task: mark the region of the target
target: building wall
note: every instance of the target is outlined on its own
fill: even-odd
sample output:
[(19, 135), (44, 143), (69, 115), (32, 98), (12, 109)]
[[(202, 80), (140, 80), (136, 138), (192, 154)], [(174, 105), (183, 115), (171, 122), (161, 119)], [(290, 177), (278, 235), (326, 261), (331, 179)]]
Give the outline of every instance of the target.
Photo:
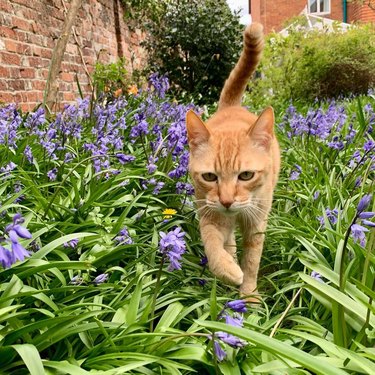
[[(306, 0), (251, 0), (251, 11), (253, 20), (260, 22), (264, 25), (265, 31), (267, 33), (274, 31), (278, 32), (284, 28), (285, 22), (291, 18), (300, 15), (307, 5), (308, 1)], [(347, 23), (358, 21), (369, 22), (375, 22), (375, 11), (366, 5), (361, 5), (348, 1), (347, 4)], [(343, 0), (331, 0), (331, 13), (323, 16), (343, 23)]]
[[(375, 22), (375, 9), (372, 9), (372, 8), (365, 4), (356, 3), (350, 2), (352, 3), (348, 3), (348, 22)], [(373, 8), (375, 8), (375, 2), (373, 2)]]
[[(0, 2), (0, 103), (18, 102), (23, 110), (30, 110), (43, 100), (43, 93), (48, 75), (49, 65), (56, 40), (60, 35), (65, 16), (64, 7), (69, 8), (69, 0), (6, 0)], [(72, 34), (66, 48), (59, 78), (59, 93), (58, 102), (63, 103), (74, 101), (78, 96), (78, 89), (75, 78), (77, 76), (80, 86), (86, 94), (91, 92), (87, 73), (92, 73), (97, 60), (104, 63), (113, 62), (124, 56), (130, 62), (132, 54), (135, 55), (135, 64), (139, 64), (141, 52), (139, 45), (141, 35), (139, 31), (131, 32), (125, 24), (123, 18), (123, 10), (120, 0), (84, 0), (75, 24), (76, 37)]]

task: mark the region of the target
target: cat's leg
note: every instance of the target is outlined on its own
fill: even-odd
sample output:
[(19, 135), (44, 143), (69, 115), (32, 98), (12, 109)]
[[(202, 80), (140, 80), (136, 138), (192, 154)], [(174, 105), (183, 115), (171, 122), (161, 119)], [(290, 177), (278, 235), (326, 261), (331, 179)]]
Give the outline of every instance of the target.
[(210, 271), (217, 277), (228, 284), (237, 285), (241, 285), (243, 281), (243, 273), (240, 267), (236, 262), (233, 256), (233, 246), (228, 246), (232, 244), (232, 239), (234, 239), (233, 230), (233, 226), (219, 225), (216, 223), (209, 223), (202, 220), (200, 226), (201, 234)]
[(231, 233), (230, 233), (228, 238), (224, 245), (224, 249), (236, 260), (237, 259), (236, 254), (236, 242), (235, 238), (234, 231)]
[(264, 230), (266, 226), (266, 224), (259, 232), (255, 233), (243, 232), (243, 252), (241, 260), (241, 268), (244, 274), (243, 282), (240, 287), (240, 292), (241, 296), (251, 296), (247, 298), (249, 302), (259, 302), (260, 298), (257, 289), (257, 279), (260, 261), (263, 249), (264, 237)]

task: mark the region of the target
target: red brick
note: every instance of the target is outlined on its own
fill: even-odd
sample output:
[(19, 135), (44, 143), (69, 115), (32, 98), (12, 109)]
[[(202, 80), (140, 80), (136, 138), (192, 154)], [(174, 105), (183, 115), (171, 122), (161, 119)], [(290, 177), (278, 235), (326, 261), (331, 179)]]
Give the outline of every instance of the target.
[(10, 69), (2, 66), (0, 66), (0, 77), (3, 78), (8, 78), (10, 74), (9, 70)]
[(21, 62), (21, 57), (13, 53), (4, 52), (0, 52), (0, 62), (1, 60), (2, 64), (9, 65), (14, 65), (19, 66)]
[(16, 32), (10, 27), (5, 26), (1, 25), (0, 26), (0, 36), (12, 39), (16, 39)]
[(0, 92), (0, 103), (9, 103), (13, 102), (13, 95), (8, 92)]
[(32, 30), (32, 26), (30, 22), (28, 22), (21, 18), (13, 16), (12, 19), (12, 26), (13, 28), (17, 28), (26, 31), (30, 31)]
[(35, 78), (35, 69), (31, 68), (21, 68), (20, 70), (20, 74), (21, 78)]

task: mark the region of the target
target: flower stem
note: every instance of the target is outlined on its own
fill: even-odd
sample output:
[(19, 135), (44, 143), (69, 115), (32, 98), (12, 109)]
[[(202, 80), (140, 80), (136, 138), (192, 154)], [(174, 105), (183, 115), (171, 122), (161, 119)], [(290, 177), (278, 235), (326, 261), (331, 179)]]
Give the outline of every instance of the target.
[(153, 332), (154, 326), (153, 327), (154, 323), (155, 310), (157, 295), (159, 291), (160, 287), (161, 276), (162, 274), (164, 262), (164, 255), (161, 260), (157, 275), (153, 297), (152, 302), (150, 316), (150, 332)]

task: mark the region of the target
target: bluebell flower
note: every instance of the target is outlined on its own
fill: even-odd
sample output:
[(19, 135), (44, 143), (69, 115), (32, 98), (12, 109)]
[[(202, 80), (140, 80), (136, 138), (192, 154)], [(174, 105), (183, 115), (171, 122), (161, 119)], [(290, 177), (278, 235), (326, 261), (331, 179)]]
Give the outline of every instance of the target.
[(324, 283), (324, 281), (323, 281), (321, 276), (318, 272), (314, 271), (312, 271), (310, 276), (312, 277), (318, 281)]
[(354, 241), (355, 242), (359, 242), (362, 247), (364, 247), (366, 243), (366, 237), (365, 232), (366, 232), (370, 231), (366, 228), (358, 224), (353, 224), (351, 227), (351, 234)]
[(73, 239), (69, 241), (64, 243), (63, 245), (64, 247), (68, 247), (75, 248), (78, 244), (79, 240), (77, 239)]
[(10, 250), (0, 245), (0, 262), (1, 266), (5, 269), (10, 268), (13, 263), (13, 257)]
[(290, 175), (289, 180), (295, 180), (299, 179), (299, 177), (302, 171), (302, 169), (299, 165), (295, 164), (294, 167), (294, 171), (293, 169)]
[[(335, 225), (337, 222), (338, 213), (339, 213), (338, 209), (334, 209), (332, 210), (328, 208), (327, 208), (325, 212), (328, 219), (331, 224), (331, 225)], [(324, 216), (321, 216), (317, 218), (319, 221), (320, 225), (325, 226), (325, 220)]]
[(222, 341), (227, 344), (234, 348), (240, 348), (244, 347), (247, 343), (243, 340), (233, 335), (226, 332), (222, 332), (220, 331), (215, 333), (215, 336)]
[[(243, 318), (241, 315), (235, 314), (232, 317), (230, 314), (226, 313), (224, 313), (223, 316), (225, 320), (226, 324), (233, 326), (242, 327), (243, 325)], [(245, 307), (243, 311), (247, 311)]]
[(100, 284), (101, 284), (107, 281), (108, 279), (108, 274), (104, 274), (106, 273), (102, 274), (101, 274), (96, 277), (93, 281), (93, 283), (97, 285)]
[(29, 163), (32, 163), (33, 161), (33, 156), (31, 148), (29, 145), (27, 145), (24, 150), (24, 154)]
[(364, 211), (366, 212), (360, 212), (358, 216), (361, 219), (370, 219), (374, 217), (375, 216), (375, 212), (370, 212)]
[(372, 222), (368, 220), (364, 220), (363, 219), (362, 224), (370, 227), (375, 227), (375, 222)]
[(132, 244), (133, 242), (133, 241), (126, 227), (122, 228), (124, 229), (121, 229), (117, 236), (114, 239), (115, 242), (117, 242), (117, 244)]
[(208, 264), (208, 260), (207, 256), (203, 256), (200, 260), (199, 263), (200, 266), (204, 267)]
[(70, 284), (77, 285), (81, 285), (83, 282), (84, 281), (83, 278), (77, 275), (75, 276), (71, 279)]
[(177, 270), (181, 269), (181, 265), (182, 255), (186, 251), (186, 246), (184, 238), (185, 234), (179, 226), (173, 230), (169, 231), (168, 233), (162, 232), (159, 233), (160, 236), (159, 247), (160, 252), (164, 255), (164, 257), (168, 258), (170, 263), (168, 269), (170, 271)]
[(160, 98), (164, 98), (166, 93), (169, 88), (169, 81), (167, 77), (165, 76), (160, 76), (159, 73), (154, 73), (150, 75), (149, 80), (149, 85), (153, 88), (155, 92)]
[(116, 156), (119, 161), (121, 164), (125, 164), (131, 162), (135, 160), (135, 156), (131, 155), (126, 155), (122, 153), (117, 153)]
[(320, 194), (320, 192), (318, 189), (313, 195), (313, 199), (316, 200), (317, 200)]
[(370, 194), (368, 194), (363, 196), (358, 204), (357, 208), (357, 212), (360, 213), (363, 211), (365, 211), (369, 205), (372, 199), (372, 195)]
[(55, 181), (57, 177), (57, 172), (58, 172), (57, 168), (54, 168), (52, 169), (47, 172), (47, 176), (51, 181)]
[(215, 339), (213, 343), (214, 351), (215, 355), (217, 359), (219, 362), (223, 361), (226, 357), (227, 354), (226, 353), (221, 346)]
[(246, 303), (244, 300), (233, 300), (235, 301), (230, 301), (225, 304), (225, 306), (230, 308), (231, 309), (236, 312), (242, 313), (247, 312)]

